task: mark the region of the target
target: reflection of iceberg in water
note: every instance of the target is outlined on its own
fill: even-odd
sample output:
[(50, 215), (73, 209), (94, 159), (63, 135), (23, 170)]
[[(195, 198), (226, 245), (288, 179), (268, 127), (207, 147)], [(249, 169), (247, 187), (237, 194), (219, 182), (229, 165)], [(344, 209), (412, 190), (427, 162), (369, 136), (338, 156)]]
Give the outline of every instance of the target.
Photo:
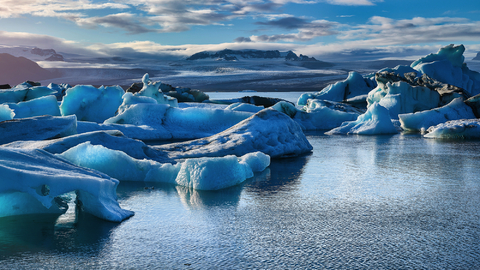
[(273, 159), (269, 167), (269, 170), (265, 170), (263, 174), (259, 175), (245, 185), (245, 190), (248, 192), (263, 194), (275, 192), (286, 189), (290, 189), (298, 184), (298, 180), (303, 173), (304, 168), (312, 155), (304, 155), (298, 157), (286, 159)]
[(212, 206), (218, 206), (223, 205), (234, 206), (238, 205), (240, 200), (241, 194), (243, 188), (242, 185), (238, 185), (229, 188), (216, 191), (209, 191), (195, 190), (195, 189), (183, 186), (175, 186), (182, 204), (188, 208), (204, 208)]
[(97, 254), (103, 249), (105, 241), (110, 237), (112, 229), (119, 225), (116, 223), (105, 221), (83, 211), (79, 211), (75, 206), (74, 201), (69, 204), (69, 210), (64, 214), (60, 216), (57, 214), (35, 214), (4, 217), (0, 218), (0, 260), (16, 254), (27, 252), (72, 252), (85, 251), (84, 246), (89, 246), (88, 253)]

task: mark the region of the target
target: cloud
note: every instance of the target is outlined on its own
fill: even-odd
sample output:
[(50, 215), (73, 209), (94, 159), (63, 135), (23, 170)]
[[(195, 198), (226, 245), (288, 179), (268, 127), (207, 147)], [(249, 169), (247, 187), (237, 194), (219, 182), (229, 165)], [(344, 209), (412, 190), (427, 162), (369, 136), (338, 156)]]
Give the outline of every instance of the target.
[(370, 19), (368, 23), (354, 26), (340, 33), (338, 37), (341, 40), (359, 40), (358, 42), (374, 45), (389, 45), (412, 44), (442, 42), (453, 42), (457, 40), (470, 41), (478, 41), (480, 38), (480, 21), (473, 21), (463, 18), (451, 18), (447, 17), (433, 18), (426, 18), (418, 17), (407, 20), (396, 20), (384, 17), (375, 16)]
[(284, 18), (281, 18), (277, 20), (273, 20), (265, 22), (256, 22), (255, 24), (259, 25), (270, 26), (278, 27), (288, 29), (295, 29), (300, 28), (308, 24), (305, 19), (294, 17), (288, 17)]
[(371, 6), (375, 5), (375, 2), (383, 2), (383, 0), (376, 1), (374, 0), (327, 0), (326, 2), (330, 4), (337, 5), (357, 6)]
[(119, 28), (124, 30), (130, 34), (137, 34), (151, 32), (155, 32), (155, 30), (144, 27), (143, 24), (135, 14), (125, 13), (118, 13), (101, 17), (79, 18), (72, 18), (70, 19), (82, 27), (93, 29), (97, 28), (100, 25), (104, 27), (110, 27)]
[[(279, 34), (269, 35), (253, 35), (248, 38), (254, 42), (275, 42), (284, 41), (291, 42), (308, 41), (321, 36), (328, 36), (336, 34), (338, 32), (334, 29), (340, 25), (340, 24), (336, 22), (324, 20), (317, 20), (309, 22), (303, 19), (294, 17), (286, 17), (288, 18), (283, 18), (266, 22), (258, 22), (255, 24), (262, 25), (268, 25), (286, 29), (288, 30), (298, 28), (298, 32), (294, 33)], [(242, 40), (242, 37), (235, 39), (238, 40)]]

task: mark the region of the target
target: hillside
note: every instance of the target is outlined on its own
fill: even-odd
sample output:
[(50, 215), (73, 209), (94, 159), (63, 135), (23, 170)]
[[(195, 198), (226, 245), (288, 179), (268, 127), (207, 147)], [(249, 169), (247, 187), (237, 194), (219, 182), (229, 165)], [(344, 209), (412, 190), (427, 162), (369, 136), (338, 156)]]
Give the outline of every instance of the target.
[(28, 80), (36, 81), (54, 78), (55, 74), (47, 70), (42, 68), (35, 62), (23, 57), (16, 57), (11, 55), (7, 53), (0, 53), (0, 84), (9, 84), (13, 86)]

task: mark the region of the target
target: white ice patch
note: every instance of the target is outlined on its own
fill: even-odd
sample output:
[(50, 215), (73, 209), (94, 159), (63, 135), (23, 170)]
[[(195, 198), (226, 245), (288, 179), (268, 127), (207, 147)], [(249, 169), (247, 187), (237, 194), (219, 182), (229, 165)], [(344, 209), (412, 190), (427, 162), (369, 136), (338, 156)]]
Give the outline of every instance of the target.
[(433, 126), (428, 129), (428, 133), (423, 136), (427, 138), (446, 139), (480, 139), (480, 119), (463, 119), (461, 120), (456, 120), (450, 121)]
[(14, 111), (11, 109), (10, 108), (8, 105), (3, 104), (1, 105), (0, 106), (0, 122), (13, 119), (15, 115)]
[(399, 119), (401, 123), (402, 128), (407, 131), (421, 131), (422, 133), (430, 127), (446, 122), (450, 120), (469, 119), (476, 118), (471, 108), (463, 102), (462, 98), (456, 98), (448, 104), (442, 107), (420, 112), (407, 114), (400, 114)]
[(379, 104), (375, 102), (368, 109), (366, 113), (359, 116), (356, 121), (344, 122), (340, 127), (333, 129), (325, 134), (331, 135), (336, 134), (353, 134), (366, 135), (389, 134), (394, 134), (398, 132), (389, 116), (388, 110)]
[[(131, 211), (121, 209), (116, 199), (116, 189), (119, 182), (102, 173), (78, 167), (42, 150), (27, 150), (2, 147), (0, 153), (0, 198), (10, 203), (0, 205), (0, 216), (25, 214), (32, 213), (32, 209), (37, 209), (40, 213), (53, 212), (58, 213), (57, 209), (63, 207), (59, 196), (75, 190), (77, 194), (77, 198), (80, 202), (83, 210), (100, 218), (112, 221), (119, 222), (133, 215)], [(41, 203), (43, 208), (36, 202), (32, 198)]]
[(225, 108), (226, 110), (241, 111), (247, 112), (256, 113), (260, 111), (265, 108), (262, 106), (257, 106), (252, 104), (244, 103), (234, 103), (232, 104), (231, 104)]
[(138, 92), (133, 95), (138, 96), (143, 96), (152, 98), (156, 100), (158, 104), (167, 104), (173, 107), (178, 107), (178, 103), (177, 99), (174, 98), (169, 96), (164, 95), (160, 89), (160, 88), (162, 84), (159, 82), (154, 82), (150, 81), (148, 72), (143, 76), (142, 80), (143, 84), (143, 88)]

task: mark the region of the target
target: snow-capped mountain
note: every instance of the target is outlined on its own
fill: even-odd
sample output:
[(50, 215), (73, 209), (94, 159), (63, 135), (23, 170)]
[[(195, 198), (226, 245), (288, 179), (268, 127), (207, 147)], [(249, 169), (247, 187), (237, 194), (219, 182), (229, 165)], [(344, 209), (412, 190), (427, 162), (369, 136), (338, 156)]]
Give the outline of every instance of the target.
[(477, 54), (472, 60), (475, 60), (480, 61), (480, 52), (478, 53)]
[(237, 50), (223, 49), (225, 50), (215, 52), (211, 52), (205, 51), (194, 54), (187, 58), (186, 60), (192, 60), (211, 59), (219, 61), (238, 61), (246, 59), (278, 59), (290, 61), (319, 61), (314, 58), (306, 56), (301, 54), (298, 56), (292, 51), (285, 52), (281, 52), (277, 50)]
[(18, 57), (24, 57), (30, 60), (35, 61), (64, 61), (64, 57), (53, 49), (43, 49), (36, 47), (20, 47), (4, 46), (0, 45), (0, 53), (7, 53), (13, 56)]

